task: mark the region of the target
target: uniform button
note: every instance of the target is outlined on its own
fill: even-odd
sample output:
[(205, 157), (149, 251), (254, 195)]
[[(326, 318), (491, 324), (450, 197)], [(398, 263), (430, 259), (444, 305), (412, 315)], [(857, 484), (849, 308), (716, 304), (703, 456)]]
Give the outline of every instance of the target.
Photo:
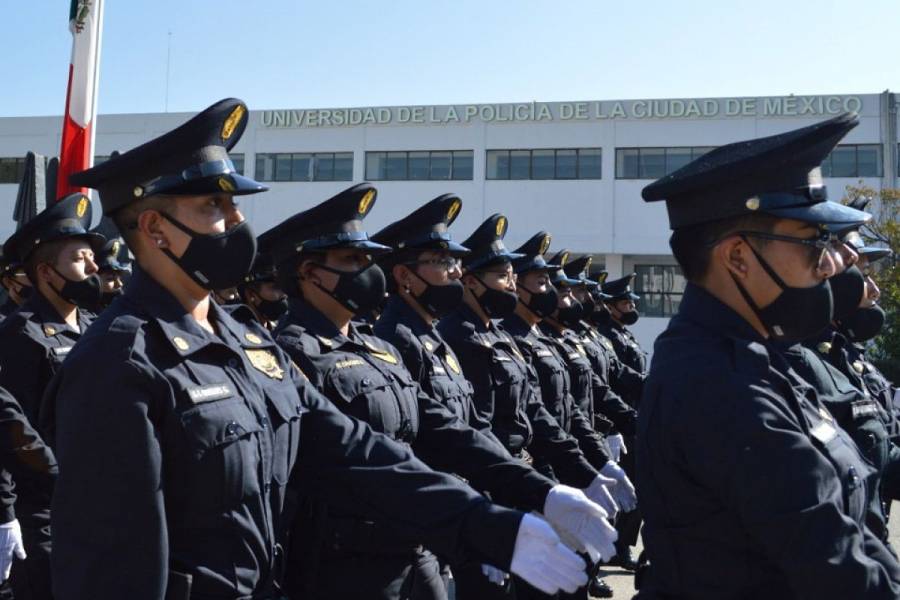
[(265, 482), (264, 489), (267, 494), (270, 491), (271, 487), (271, 483), (267, 482), (266, 484)]
[(297, 414), (300, 414), (302, 411), (301, 405), (299, 403), (297, 404), (296, 405), (296, 410)]
[(262, 417), (261, 422), (261, 424), (264, 429), (268, 427), (269, 423), (269, 421), (267, 417)]
[(234, 358), (230, 358), (227, 363), (230, 368), (237, 368), (238, 364), (238, 360)]
[(229, 435), (233, 435), (237, 433), (238, 429), (238, 425), (235, 421), (231, 421), (226, 427), (226, 431)]
[(370, 378), (365, 378), (362, 380), (362, 384), (365, 385), (370, 385), (372, 382)]

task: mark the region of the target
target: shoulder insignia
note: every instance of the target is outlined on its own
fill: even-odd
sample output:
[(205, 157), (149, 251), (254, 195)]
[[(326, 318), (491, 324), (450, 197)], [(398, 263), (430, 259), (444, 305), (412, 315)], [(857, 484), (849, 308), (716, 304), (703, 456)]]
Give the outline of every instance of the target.
[(398, 364), (397, 358), (390, 352), (380, 348), (367, 340), (363, 342), (367, 348), (374, 357), (391, 364)]
[(262, 343), (262, 339), (254, 333), (249, 332), (245, 334), (245, 339), (251, 343), (256, 344), (260, 344)]
[(189, 343), (183, 338), (179, 336), (175, 336), (172, 340), (175, 346), (181, 351), (185, 351), (189, 349)]
[(822, 341), (817, 346), (817, 350), (822, 354), (826, 354), (826, 355), (830, 352), (832, 347), (832, 343), (826, 341)]
[(448, 352), (445, 356), (445, 359), (449, 367), (457, 374), (461, 374), (461, 369), (454, 355)]
[(865, 367), (862, 361), (858, 360), (852, 363), (853, 368), (858, 374), (862, 374), (865, 368)]
[(433, 351), (433, 345), (430, 341), (426, 340), (423, 343), (423, 344), (426, 350), (430, 352)]
[(45, 325), (43, 328), (44, 333), (48, 336), (52, 336), (56, 334), (58, 332), (57, 331), (54, 327), (49, 325)]
[(332, 340), (323, 336), (316, 336), (316, 337), (320, 342), (323, 345), (329, 348), (333, 347), (333, 343)]
[(244, 351), (247, 357), (253, 366), (270, 378), (279, 380), (283, 380), (284, 371), (280, 366), (274, 353), (268, 350), (262, 349), (245, 349)]

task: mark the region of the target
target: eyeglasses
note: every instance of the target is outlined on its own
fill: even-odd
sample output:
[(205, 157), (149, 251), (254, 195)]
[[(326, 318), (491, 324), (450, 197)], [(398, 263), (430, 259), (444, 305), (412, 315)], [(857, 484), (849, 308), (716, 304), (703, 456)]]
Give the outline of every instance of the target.
[(461, 261), (459, 258), (449, 257), (444, 258), (426, 259), (407, 262), (403, 264), (410, 266), (427, 264), (436, 266), (448, 271), (452, 271), (461, 268)]
[(818, 236), (810, 238), (801, 238), (757, 231), (739, 231), (735, 234), (745, 238), (750, 237), (774, 241), (779, 241), (802, 245), (808, 248), (810, 259), (810, 263), (816, 268), (820, 268), (829, 249), (834, 250), (839, 249), (843, 242), (831, 232), (823, 232)]

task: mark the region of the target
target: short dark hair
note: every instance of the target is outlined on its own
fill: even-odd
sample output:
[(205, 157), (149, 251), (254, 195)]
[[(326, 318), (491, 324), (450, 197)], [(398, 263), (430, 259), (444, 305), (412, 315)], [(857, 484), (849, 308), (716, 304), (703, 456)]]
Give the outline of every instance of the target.
[(137, 222), (141, 213), (147, 210), (155, 210), (162, 211), (171, 210), (177, 201), (177, 196), (156, 195), (133, 201), (121, 207), (112, 214), (111, 218), (118, 229), (127, 246), (134, 252), (137, 232)]
[[(761, 214), (731, 218), (689, 226), (674, 230), (668, 242), (686, 280), (696, 283), (705, 278), (710, 266), (713, 247), (717, 242), (741, 230), (771, 232), (779, 219), (770, 215)], [(760, 240), (759, 245), (765, 244), (765, 240)]]
[(27, 258), (24, 264), (24, 269), (30, 281), (35, 285), (38, 280), (36, 273), (38, 265), (43, 263), (56, 264), (63, 248), (67, 242), (75, 238), (64, 238), (40, 243), (30, 254)]
[(317, 260), (324, 263), (325, 252), (304, 252), (280, 261), (276, 266), (276, 282), (280, 289), (290, 298), (302, 298), (302, 294), (299, 287), (299, 279), (297, 273), (297, 269), (305, 260)]

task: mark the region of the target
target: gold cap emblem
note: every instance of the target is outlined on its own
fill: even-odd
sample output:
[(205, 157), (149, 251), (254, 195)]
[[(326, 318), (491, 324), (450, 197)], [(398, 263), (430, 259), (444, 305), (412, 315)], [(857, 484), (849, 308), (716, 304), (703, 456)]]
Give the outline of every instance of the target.
[(754, 211), (759, 209), (760, 205), (760, 201), (758, 197), (754, 197), (749, 199), (745, 203), (745, 205), (748, 210)]
[(495, 233), (497, 237), (502, 237), (505, 233), (507, 224), (507, 220), (504, 216), (500, 216), (497, 221), (496, 226)]
[(223, 141), (228, 140), (232, 135), (244, 116), (246, 111), (244, 105), (237, 105), (226, 119), (222, 128), (221, 137)]
[(218, 187), (225, 192), (233, 192), (236, 188), (230, 179), (221, 175), (217, 180)]
[(551, 241), (551, 235), (548, 234), (543, 237), (539, 250), (539, 254), (545, 254), (549, 248)]
[(364, 217), (369, 211), (374, 200), (376, 193), (374, 189), (370, 189), (361, 199), (358, 206), (358, 213)]
[(78, 202), (76, 209), (76, 214), (78, 218), (82, 218), (86, 213), (89, 201), (86, 197), (82, 197)]
[(458, 213), (461, 207), (461, 203), (459, 199), (455, 199), (451, 204), (448, 210), (446, 219), (448, 223), (452, 222)]

